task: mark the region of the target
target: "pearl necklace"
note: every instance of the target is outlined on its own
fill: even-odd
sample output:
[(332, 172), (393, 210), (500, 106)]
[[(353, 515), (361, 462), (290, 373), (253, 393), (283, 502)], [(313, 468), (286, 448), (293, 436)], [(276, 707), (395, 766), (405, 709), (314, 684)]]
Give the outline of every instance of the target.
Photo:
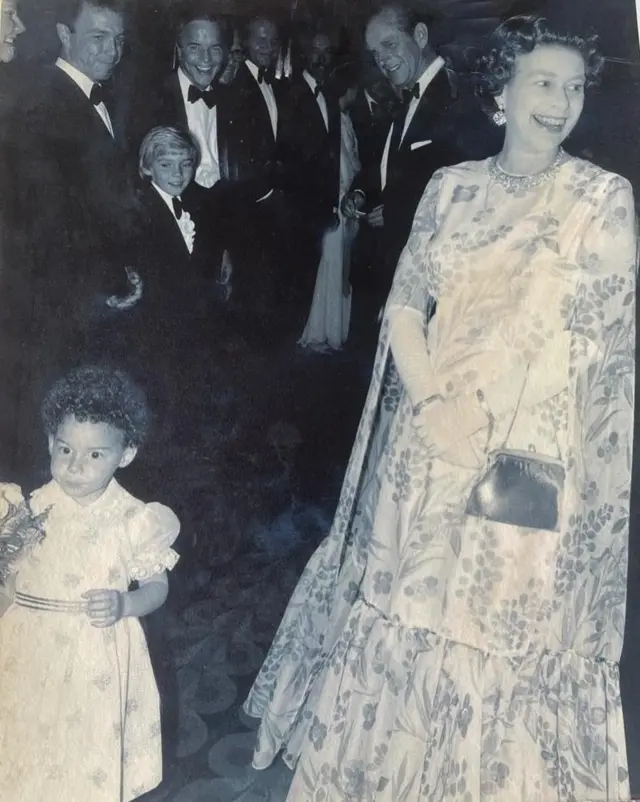
[(526, 175), (516, 175), (508, 173), (498, 164), (498, 156), (492, 157), (488, 162), (488, 171), (491, 179), (502, 186), (507, 192), (512, 194), (517, 192), (526, 191), (534, 188), (545, 182), (556, 175), (560, 166), (564, 163), (566, 156), (565, 152), (561, 148), (554, 161), (549, 167), (542, 171), (534, 174)]

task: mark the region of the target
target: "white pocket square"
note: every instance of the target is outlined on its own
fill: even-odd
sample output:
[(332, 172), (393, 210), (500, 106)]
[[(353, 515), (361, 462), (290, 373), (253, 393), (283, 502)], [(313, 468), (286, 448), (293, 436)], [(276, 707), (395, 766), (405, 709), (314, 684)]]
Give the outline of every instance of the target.
[(413, 142), (410, 147), (411, 151), (412, 151), (430, 144), (432, 143), (432, 140), (423, 140), (421, 141)]

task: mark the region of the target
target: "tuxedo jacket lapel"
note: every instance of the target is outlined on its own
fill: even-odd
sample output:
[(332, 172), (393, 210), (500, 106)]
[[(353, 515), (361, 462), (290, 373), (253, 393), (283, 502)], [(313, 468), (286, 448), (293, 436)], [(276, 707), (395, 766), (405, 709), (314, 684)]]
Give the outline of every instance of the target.
[[(58, 95), (61, 109), (66, 106), (71, 120), (78, 124), (82, 135), (105, 144), (120, 149), (120, 145), (110, 133), (96, 109), (77, 84), (65, 73), (57, 67), (53, 67), (53, 77), (52, 88)], [(113, 117), (110, 109), (108, 108), (109, 115), (113, 125)]]
[[(301, 83), (305, 96), (305, 111), (309, 116), (308, 118), (313, 127), (308, 134), (319, 139), (326, 137), (328, 133), (320, 107), (314, 93), (303, 78)], [(327, 105), (328, 119), (330, 115), (329, 104), (327, 101)]]
[(176, 70), (170, 77), (167, 83), (167, 94), (170, 99), (170, 102), (174, 110), (175, 119), (178, 124), (184, 127), (188, 127), (187, 113), (185, 104), (179, 82), (178, 74)]
[(405, 133), (400, 146), (401, 151), (410, 151), (412, 143), (422, 140), (426, 140), (436, 120), (447, 114), (451, 101), (451, 88), (446, 70), (443, 66), (421, 96), (417, 109)]
[[(176, 220), (173, 214), (157, 191), (152, 186), (148, 186), (148, 192), (149, 204), (153, 218), (158, 220), (157, 234), (160, 235), (165, 246), (162, 250), (180, 257), (184, 260), (190, 260), (190, 254)], [(188, 203), (183, 203), (185, 211), (188, 211)], [(195, 239), (198, 235), (197, 229)]]
[[(232, 88), (237, 92), (240, 105), (240, 109), (244, 109), (244, 114), (254, 118), (254, 126), (261, 131), (271, 144), (276, 144), (268, 108), (265, 99), (259, 86), (246, 64), (241, 64)], [(278, 107), (278, 128), (280, 124), (281, 109)], [(279, 100), (274, 87), (272, 86), (277, 105)]]

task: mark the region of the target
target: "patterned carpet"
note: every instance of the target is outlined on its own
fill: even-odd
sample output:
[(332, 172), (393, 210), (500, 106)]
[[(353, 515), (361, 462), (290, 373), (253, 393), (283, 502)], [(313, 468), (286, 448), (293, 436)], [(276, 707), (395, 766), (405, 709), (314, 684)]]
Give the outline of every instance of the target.
[[(285, 799), (291, 773), (281, 762), (261, 773), (250, 768), (257, 722), (243, 715), (241, 705), (265, 654), (287, 598), (297, 578), (296, 569), (271, 566), (248, 560), (244, 570), (215, 580), (212, 598), (193, 602), (179, 612), (170, 612), (165, 619), (169, 658), (164, 667), (166, 676), (170, 671), (175, 672), (175, 699), (165, 700), (165, 723), (178, 721), (174, 733), (169, 733), (165, 763), (165, 780), (160, 788), (144, 797), (149, 802), (258, 802), (278, 802)], [(169, 709), (175, 703), (176, 711)]]
[(220, 363), (214, 398), (192, 416), (189, 432), (176, 432), (166, 450), (146, 455), (147, 477), (138, 473), (130, 483), (153, 488), (153, 495), (174, 507), (184, 527), (176, 547), (182, 558), (172, 574), (170, 598), (165, 607), (144, 621), (163, 703), (164, 780), (161, 786), (140, 799), (147, 802), (279, 802), (285, 799), (292, 772), (280, 761), (261, 773), (250, 768), (257, 724), (240, 709), (267, 651), (304, 564), (329, 528), (368, 382), (367, 351), (357, 347), (335, 354), (312, 354), (290, 347), (273, 352), (235, 354)]

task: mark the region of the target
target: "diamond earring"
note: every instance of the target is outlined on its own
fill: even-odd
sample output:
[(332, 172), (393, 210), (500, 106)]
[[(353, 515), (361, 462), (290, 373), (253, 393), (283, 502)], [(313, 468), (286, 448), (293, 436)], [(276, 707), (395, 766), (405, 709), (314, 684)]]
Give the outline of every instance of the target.
[(504, 110), (499, 108), (492, 116), (492, 120), (495, 125), (500, 127), (506, 125), (506, 116)]

